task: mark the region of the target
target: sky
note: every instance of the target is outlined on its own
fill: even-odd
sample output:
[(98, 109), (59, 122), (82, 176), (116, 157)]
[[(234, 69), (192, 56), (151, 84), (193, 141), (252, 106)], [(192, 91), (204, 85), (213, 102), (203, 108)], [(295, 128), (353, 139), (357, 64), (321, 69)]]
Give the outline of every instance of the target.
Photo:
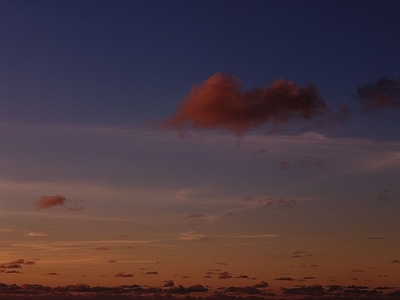
[(306, 296), (324, 298), (335, 296), (388, 298), (400, 295), (400, 74), (399, 1), (225, 1), (48, 1), (0, 0), (0, 297), (78, 296), (85, 298), (185, 296), (218, 298), (224, 296), (282, 299)]

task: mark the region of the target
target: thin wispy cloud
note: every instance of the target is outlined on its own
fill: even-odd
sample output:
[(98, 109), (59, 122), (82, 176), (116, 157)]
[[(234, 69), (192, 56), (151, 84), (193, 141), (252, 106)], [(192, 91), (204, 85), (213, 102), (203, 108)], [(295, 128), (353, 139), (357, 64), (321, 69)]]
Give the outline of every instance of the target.
[(41, 237), (48, 236), (48, 234), (44, 233), (33, 232), (29, 232), (27, 235), (27, 236), (34, 237)]
[(189, 241), (196, 240), (204, 239), (207, 236), (204, 234), (200, 234), (193, 231), (187, 231), (189, 232), (185, 232), (181, 234), (180, 234), (178, 238), (181, 240)]

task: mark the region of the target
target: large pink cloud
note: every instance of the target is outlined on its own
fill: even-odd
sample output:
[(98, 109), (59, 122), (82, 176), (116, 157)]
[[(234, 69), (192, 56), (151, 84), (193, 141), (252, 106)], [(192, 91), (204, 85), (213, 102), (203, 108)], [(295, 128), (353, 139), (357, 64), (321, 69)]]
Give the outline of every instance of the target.
[(195, 128), (210, 129), (219, 128), (228, 130), (238, 135), (241, 135), (254, 128), (258, 128), (268, 123), (277, 128), (280, 124), (296, 120), (310, 120), (320, 116), (327, 116), (328, 107), (318, 94), (314, 85), (309, 85), (298, 87), (294, 82), (283, 79), (277, 80), (268, 87), (255, 87), (251, 90), (242, 92), (239, 80), (233, 76), (216, 73), (197, 86), (193, 86), (176, 113), (162, 124), (167, 128), (172, 128), (182, 131), (190, 127)]

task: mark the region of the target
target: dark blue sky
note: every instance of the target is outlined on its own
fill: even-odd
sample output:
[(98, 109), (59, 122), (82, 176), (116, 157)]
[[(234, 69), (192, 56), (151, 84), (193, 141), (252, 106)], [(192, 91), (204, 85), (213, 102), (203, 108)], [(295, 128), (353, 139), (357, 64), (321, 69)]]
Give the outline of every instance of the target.
[(216, 72), (228, 73), (238, 78), (246, 89), (256, 86), (267, 86), (277, 79), (284, 78), (300, 85), (313, 83), (327, 103), (333, 105), (340, 101), (354, 106), (351, 94), (356, 93), (358, 86), (382, 76), (399, 78), (400, 24), (398, 16), (400, 5), (399, 1), (62, 1), (0, 1), (0, 36), (2, 43), (0, 50), (0, 115), (3, 122), (38, 122), (43, 123), (140, 125), (150, 119), (159, 120), (169, 117), (193, 84), (199, 84)]

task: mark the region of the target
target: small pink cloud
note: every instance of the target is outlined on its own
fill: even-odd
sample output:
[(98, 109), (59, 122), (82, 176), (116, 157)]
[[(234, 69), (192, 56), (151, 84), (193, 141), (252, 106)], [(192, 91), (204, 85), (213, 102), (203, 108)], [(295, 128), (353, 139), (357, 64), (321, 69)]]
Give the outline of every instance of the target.
[(66, 199), (64, 196), (58, 195), (53, 195), (49, 196), (41, 196), (35, 203), (38, 207), (40, 209), (45, 209), (57, 206), (63, 206), (65, 203)]

